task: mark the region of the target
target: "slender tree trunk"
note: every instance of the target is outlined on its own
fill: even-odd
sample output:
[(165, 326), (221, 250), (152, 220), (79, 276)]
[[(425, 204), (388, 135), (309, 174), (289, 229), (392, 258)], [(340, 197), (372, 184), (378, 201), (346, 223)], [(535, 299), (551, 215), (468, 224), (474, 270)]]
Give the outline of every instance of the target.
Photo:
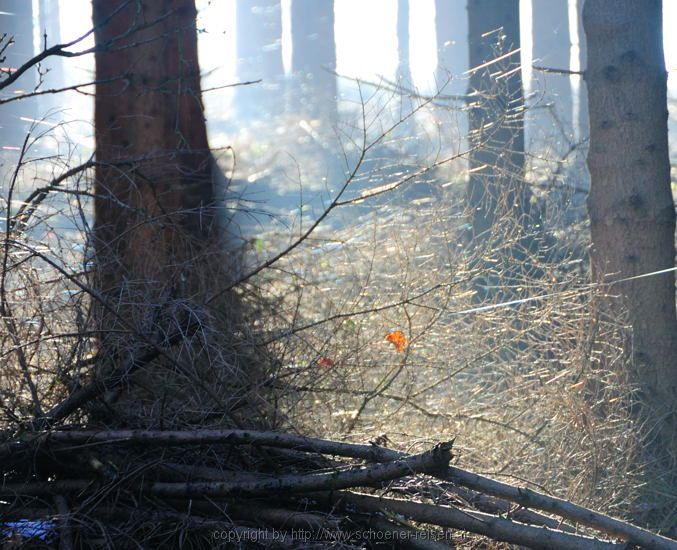
[[(59, 2), (47, 0), (40, 0), (39, 5), (40, 43), (41, 47), (50, 47), (61, 42)], [(42, 67), (45, 71), (42, 81), (41, 89), (45, 90), (64, 87), (67, 84), (64, 76), (65, 71), (62, 57), (56, 56), (45, 60)], [(57, 95), (48, 94), (40, 99), (40, 106), (41, 114), (51, 109), (59, 109), (62, 105), (62, 99)]]
[[(436, 77), (436, 83), (442, 94), (462, 96), (466, 94), (468, 83), (464, 75), (468, 69), (469, 58), (468, 49), (468, 17), (465, 2), (452, 2), (448, 0), (435, 0), (435, 25), (437, 54)], [(459, 152), (467, 150), (468, 136), (468, 116), (461, 103), (454, 103), (458, 111), (454, 115), (454, 124), (449, 130), (454, 140), (452, 144), (453, 150)]]
[(397, 79), (402, 82), (404, 86), (410, 86), (412, 81), (410, 66), (409, 51), (409, 0), (398, 0), (397, 23), (398, 57)]
[(282, 91), (284, 74), (281, 45), (282, 29), (281, 7), (279, 0), (239, 0), (236, 5), (237, 40), (236, 38), (238, 79), (242, 81), (262, 80), (261, 83), (236, 89), (238, 115), (246, 118), (254, 116), (262, 118), (278, 115), (284, 110), (284, 95)]
[(295, 113), (304, 120), (302, 128), (312, 127), (311, 139), (302, 146), (303, 154), (315, 161), (315, 170), (332, 185), (336, 182), (341, 182), (345, 176), (344, 169), (344, 160), (332, 144), (335, 134), (335, 126), (338, 115), (337, 107), (336, 52), (334, 27), (335, 21), (333, 0), (292, 0), (291, 5), (292, 70), (293, 86), (291, 92), (290, 103)]
[(467, 83), (461, 76), (468, 70), (468, 20), (467, 11), (462, 2), (451, 2), (447, 0), (435, 0), (435, 22), (437, 53), (437, 67), (436, 71), (438, 86), (445, 86), (444, 93), (461, 95), (466, 93)]
[(334, 72), (336, 68), (336, 51), (334, 35), (334, 0), (293, 0), (291, 5), (292, 71), (300, 86), (299, 107), (302, 112), (314, 118), (323, 118), (331, 123), (335, 120), (337, 88), (336, 79)]
[[(471, 172), (468, 189), (468, 202), (471, 209), (473, 238), (487, 239), (497, 219), (508, 217), (512, 220), (514, 229), (523, 235), (530, 233), (535, 217), (530, 204), (531, 192), (524, 180), (524, 121), (520, 49), (519, 0), (468, 0), (469, 42), (469, 64), (472, 71), (468, 88), (470, 142), (480, 148), (471, 154), (470, 164)], [(499, 62), (489, 63), (501, 56), (507, 56)]]
[[(576, 126), (575, 133), (577, 141), (585, 140), (589, 138), (589, 122), (588, 109), (587, 86), (585, 79), (578, 75), (572, 77), (574, 91), (575, 121)], [(580, 70), (584, 72), (587, 66), (587, 42), (582, 21), (582, 11), (585, 0), (575, 0), (576, 2), (578, 41), (578, 55)]]
[[(588, 200), (593, 246), (591, 252), (593, 278), (598, 281), (628, 278), (672, 268), (675, 264), (675, 208), (671, 191), (667, 125), (666, 73), (662, 42), (662, 6), (660, 0), (587, 0), (583, 13), (588, 52), (586, 79), (588, 87), (590, 122), (590, 144), (588, 163), (591, 176), (591, 189)], [(677, 319), (675, 311), (675, 279), (673, 271), (616, 284), (608, 294), (620, 291), (633, 328), (632, 354), (634, 374), (643, 391), (645, 403), (655, 412), (654, 421), (669, 427), (661, 431), (663, 445), (671, 445), (672, 452), (676, 452), (675, 416), (677, 409)], [(614, 315), (618, 304), (610, 297), (601, 305), (607, 313)]]
[[(32, 16), (32, 4), (30, 0), (4, 0), (0, 5), (0, 34), (7, 33), (6, 41), (11, 37), (14, 42), (1, 54), (5, 58), (2, 65), (6, 67), (15, 68), (19, 67), (34, 55)], [(35, 111), (36, 99), (17, 101), (2, 106), (0, 110), (0, 146), (11, 147), (20, 147), (24, 141), (25, 135), (31, 123), (25, 119), (35, 118)], [(26, 92), (32, 91), (37, 82), (34, 70), (21, 77), (21, 84), (17, 83), (3, 90), (3, 96), (10, 96), (22, 90)]]
[[(573, 115), (572, 90), (569, 75), (534, 71), (533, 90), (537, 109), (531, 112), (528, 128), (530, 147), (542, 151), (552, 160), (557, 160), (566, 152), (573, 137)], [(533, 55), (534, 65), (543, 67), (567, 70), (570, 65), (571, 42), (569, 29), (568, 0), (532, 0)]]

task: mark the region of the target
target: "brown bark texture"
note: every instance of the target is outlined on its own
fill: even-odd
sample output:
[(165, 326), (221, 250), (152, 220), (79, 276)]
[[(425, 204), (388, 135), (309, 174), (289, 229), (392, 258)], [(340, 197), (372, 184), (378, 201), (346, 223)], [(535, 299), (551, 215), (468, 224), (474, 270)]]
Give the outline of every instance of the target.
[[(662, 42), (662, 8), (660, 0), (588, 0), (584, 6), (583, 19), (588, 51), (586, 78), (589, 96), (590, 140), (588, 163), (592, 182), (588, 202), (593, 246), (591, 252), (593, 276), (597, 281), (612, 281), (656, 272), (674, 267), (675, 210), (671, 191), (667, 125), (666, 73)], [(619, 283), (611, 288), (601, 306), (612, 316), (621, 305), (627, 309), (633, 332), (632, 347), (633, 373), (657, 419), (667, 420), (675, 414), (677, 403), (677, 320), (675, 312), (675, 280), (673, 271)], [(622, 300), (614, 300), (613, 294), (621, 294)]]
[(144, 296), (143, 300), (174, 292), (193, 277), (195, 253), (212, 238), (214, 231), (213, 215), (212, 158), (209, 150), (201, 96), (195, 20), (196, 12), (193, 0), (142, 0), (130, 2), (105, 0), (94, 0), (93, 8), (97, 47), (96, 72), (98, 81), (116, 80), (97, 85), (95, 106), (96, 156), (100, 163), (130, 161), (129, 169), (103, 165), (97, 166), (94, 238), (99, 289), (107, 296)]
[[(97, 84), (95, 106), (96, 158), (93, 245), (95, 265), (91, 282), (98, 296), (93, 305), (93, 322), (100, 331), (98, 358), (93, 382), (73, 394), (72, 404), (104, 388), (103, 405), (93, 404), (91, 411), (94, 421), (117, 426), (142, 426), (173, 422), (216, 407), (220, 412), (213, 422), (222, 422), (237, 390), (223, 388), (236, 370), (232, 339), (236, 307), (230, 297), (208, 305), (209, 296), (228, 282), (232, 267), (220, 237), (215, 163), (209, 149), (201, 95), (197, 49), (196, 8), (193, 0), (94, 0)], [(192, 337), (199, 327), (200, 338)]]

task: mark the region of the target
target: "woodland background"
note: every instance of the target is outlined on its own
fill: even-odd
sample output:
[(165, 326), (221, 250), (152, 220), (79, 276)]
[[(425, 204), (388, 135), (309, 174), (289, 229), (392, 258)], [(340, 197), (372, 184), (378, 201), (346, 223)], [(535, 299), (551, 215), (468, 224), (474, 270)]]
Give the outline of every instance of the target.
[[(7, 544), (68, 548), (243, 547), (382, 547), (385, 533), (409, 533), (396, 547), (469, 547), (613, 548), (617, 539), (648, 548), (673, 548), (677, 513), (677, 326), (674, 279), (675, 107), (671, 22), (675, 17), (675, 1), (453, 0), (442, 1), (252, 0), (197, 2), (187, 0), (1, 0), (2, 66), (0, 81), (2, 257), (0, 284), (0, 456), (5, 460), (0, 498), (0, 531)], [(628, 521), (622, 522), (561, 502), (558, 498)], [(313, 534), (302, 541), (289, 534), (296, 527)], [(367, 528), (382, 535), (364, 540)], [(230, 533), (227, 543), (213, 533)]]

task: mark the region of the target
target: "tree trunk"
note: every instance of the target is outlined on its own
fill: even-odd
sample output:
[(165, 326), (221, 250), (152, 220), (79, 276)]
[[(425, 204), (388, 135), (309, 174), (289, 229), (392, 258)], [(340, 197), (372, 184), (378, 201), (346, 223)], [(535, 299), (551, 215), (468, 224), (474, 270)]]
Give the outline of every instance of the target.
[[(25, 0), (4, 0), (0, 5), (0, 34), (4, 33), (8, 35), (2, 45), (11, 37), (14, 41), (1, 55), (5, 58), (2, 65), (6, 67), (15, 68), (19, 67), (34, 56), (32, 17), (32, 2)], [(21, 147), (31, 122), (21, 119), (30, 119), (35, 118), (36, 104), (36, 98), (9, 103), (0, 107), (0, 147)], [(3, 97), (9, 97), (17, 93), (21, 90), (26, 93), (32, 91), (37, 82), (34, 69), (22, 76), (20, 84), (16, 83), (3, 90)]]
[(334, 72), (336, 68), (336, 52), (334, 34), (334, 0), (293, 0), (291, 7), (292, 61), (292, 71), (300, 86), (300, 93), (297, 98), (300, 111), (315, 119), (323, 119), (332, 123), (336, 117), (336, 106), (337, 86)]
[[(495, 223), (500, 217), (510, 217), (514, 228), (523, 234), (529, 233), (533, 221), (530, 202), (531, 192), (524, 180), (524, 122), (522, 84), (519, 49), (520, 45), (519, 0), (468, 0), (469, 42), (469, 64), (472, 71), (468, 88), (470, 143), (480, 148), (471, 154), (468, 200), (471, 211), (473, 238), (483, 240), (488, 238)], [(515, 53), (495, 63), (485, 64), (511, 52)]]
[(467, 84), (462, 74), (467, 71), (469, 58), (468, 49), (468, 19), (465, 7), (459, 2), (451, 2), (447, 0), (435, 0), (435, 22), (437, 53), (437, 65), (436, 74), (438, 87), (445, 86), (443, 93), (460, 95), (465, 94)]
[[(442, 95), (451, 95), (464, 96), (467, 91), (468, 83), (464, 75), (468, 69), (469, 56), (468, 51), (468, 18), (465, 3), (446, 0), (435, 0), (435, 24), (437, 53), (436, 78), (436, 84)], [(449, 132), (454, 139), (452, 146), (455, 151), (463, 151), (468, 149), (468, 115), (460, 102), (450, 102), (456, 110), (453, 119), (453, 126), (449, 127)]]
[[(590, 122), (590, 144), (588, 163), (591, 176), (591, 189), (588, 199), (593, 246), (591, 252), (593, 278), (598, 281), (621, 279), (672, 268), (675, 260), (675, 210), (671, 191), (667, 125), (666, 73), (662, 42), (662, 8), (660, 0), (587, 0), (582, 14), (588, 50), (586, 79), (588, 87)], [(673, 271), (617, 284), (608, 292), (621, 291), (623, 306), (627, 309), (633, 332), (632, 352), (634, 377), (643, 390), (645, 403), (655, 412), (654, 422), (675, 426), (674, 416), (677, 409), (677, 320), (675, 310), (675, 279)], [(677, 451), (676, 434), (665, 428), (661, 445), (672, 445), (672, 452)], [(609, 296), (602, 305), (605, 312), (614, 315), (618, 304)]]
[[(204, 264), (196, 265), (198, 256), (216, 237), (212, 176), (213, 161), (209, 150), (201, 98), (195, 19), (196, 12), (193, 0), (145, 0), (130, 3), (120, 10), (123, 1), (93, 0), (93, 12), (96, 29), (96, 76), (99, 81), (114, 80), (97, 85), (95, 105), (96, 157), (99, 164), (96, 171), (94, 242), (96, 265), (95, 286), (122, 318), (134, 324), (139, 333), (147, 333), (161, 304), (187, 295), (196, 298), (204, 284)], [(128, 345), (129, 335), (121, 339), (114, 331), (121, 326), (119, 318), (104, 307), (98, 317), (106, 330), (103, 344)]]
[[(38, 5), (39, 9), (40, 39), (41, 47), (50, 47), (61, 42), (59, 2), (47, 0), (40, 0)], [(63, 88), (66, 84), (63, 57), (55, 56), (47, 59), (41, 64), (44, 71), (41, 88), (42, 90)], [(40, 98), (40, 110), (42, 115), (52, 109), (60, 109), (64, 100), (58, 95), (48, 94)]]
[(397, 79), (403, 85), (408, 87), (412, 85), (412, 79), (410, 66), (409, 29), (409, 0), (398, 0), (397, 9), (397, 30), (398, 52), (398, 60)]
[[(588, 109), (587, 86), (584, 78), (579, 75), (572, 75), (572, 81), (574, 93), (575, 126), (575, 135), (578, 142), (589, 138), (589, 122)], [(585, 0), (575, 0), (576, 4), (578, 40), (577, 46), (578, 50), (579, 69), (584, 73), (587, 65), (587, 43), (582, 22), (582, 11)]]
[[(140, 0), (136, 2), (93, 0), (97, 49), (96, 60), (97, 80), (108, 81), (97, 86), (95, 105), (96, 153), (97, 157), (95, 213), (93, 241), (96, 267), (93, 284), (108, 304), (103, 307), (95, 301), (94, 316), (101, 334), (97, 384), (106, 384), (108, 379), (122, 391), (107, 395), (102, 422), (143, 427), (194, 424), (204, 425), (257, 425), (261, 399), (250, 397), (262, 389), (256, 384), (268, 364), (260, 350), (251, 344), (250, 334), (242, 329), (241, 304), (234, 294), (222, 290), (237, 279), (239, 272), (222, 239), (214, 175), (215, 164), (208, 145), (201, 95), (198, 55), (194, 0)], [(149, 362), (142, 358), (152, 346), (161, 351)], [(246, 408), (256, 400), (257, 410)]]
[[(529, 135), (530, 149), (536, 148), (539, 152), (544, 152), (550, 160), (556, 161), (565, 154), (573, 137), (573, 111), (571, 83), (568, 75), (534, 71), (533, 90), (537, 109), (530, 113)], [(543, 67), (568, 70), (570, 63), (571, 42), (569, 29), (568, 6), (567, 0), (532, 0), (533, 55), (534, 65)]]
[(278, 115), (284, 110), (282, 87), (284, 75), (281, 46), (282, 25), (280, 0), (239, 0), (236, 5), (237, 36), (236, 40), (238, 77), (240, 81), (263, 80), (257, 84), (236, 89), (238, 116), (246, 118), (254, 117), (263, 118)]

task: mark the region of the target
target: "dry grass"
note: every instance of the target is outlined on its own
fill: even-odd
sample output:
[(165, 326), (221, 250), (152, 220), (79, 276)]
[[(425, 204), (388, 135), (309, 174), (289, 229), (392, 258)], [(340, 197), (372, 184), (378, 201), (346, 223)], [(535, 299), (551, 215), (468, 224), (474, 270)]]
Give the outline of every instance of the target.
[[(269, 290), (277, 324), (269, 330), (281, 333), (271, 345), (282, 362), (278, 376), (290, 415), (311, 432), (365, 441), (385, 433), (395, 446), (411, 447), (455, 436), (461, 464), (480, 471), (529, 481), (556, 494), (603, 509), (627, 512), (639, 479), (636, 466), (641, 440), (629, 410), (630, 390), (624, 375), (624, 327), (594, 321), (594, 293), (578, 270), (579, 257), (554, 265), (539, 261), (540, 277), (520, 280), (519, 296), (543, 298), (484, 310), (473, 299), (473, 281), (480, 273), (470, 267), (475, 251), (464, 252), (459, 228), (444, 214), (454, 207), (444, 201), (442, 206), (425, 208), (413, 213), (401, 207), (386, 208), (362, 224), (358, 233), (353, 228), (318, 239), (280, 266), (280, 271), (260, 286)], [(403, 330), (409, 343), (401, 354), (384, 337), (394, 330)]]

